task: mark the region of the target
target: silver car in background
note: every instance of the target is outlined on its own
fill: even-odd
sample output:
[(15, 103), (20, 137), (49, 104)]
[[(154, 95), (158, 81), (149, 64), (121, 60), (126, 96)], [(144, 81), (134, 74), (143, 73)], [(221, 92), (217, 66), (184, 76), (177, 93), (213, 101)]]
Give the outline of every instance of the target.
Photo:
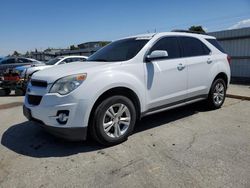
[(21, 76), (23, 78), (27, 78), (29, 79), (35, 72), (49, 68), (54, 66), (59, 65), (75, 62), (82, 62), (86, 61), (88, 57), (84, 56), (61, 56), (52, 59), (46, 62), (45, 63), (44, 65), (36, 66), (32, 66), (27, 68), (22, 71)]

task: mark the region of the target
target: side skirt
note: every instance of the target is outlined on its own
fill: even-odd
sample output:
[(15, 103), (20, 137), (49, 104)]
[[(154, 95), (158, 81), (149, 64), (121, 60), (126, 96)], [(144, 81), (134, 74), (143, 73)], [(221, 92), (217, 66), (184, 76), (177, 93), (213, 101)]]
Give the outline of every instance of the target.
[(200, 101), (207, 99), (208, 95), (201, 95), (194, 97), (185, 99), (180, 101), (175, 102), (168, 104), (153, 108), (150, 109), (146, 111), (141, 113), (141, 117), (142, 117), (153, 114), (164, 111), (179, 107), (183, 106)]

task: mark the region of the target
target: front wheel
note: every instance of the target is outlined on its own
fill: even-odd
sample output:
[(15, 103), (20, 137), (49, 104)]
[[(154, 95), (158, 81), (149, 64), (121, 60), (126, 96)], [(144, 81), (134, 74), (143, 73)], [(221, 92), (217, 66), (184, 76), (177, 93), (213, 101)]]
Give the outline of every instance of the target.
[(135, 107), (131, 100), (124, 96), (113, 96), (106, 99), (98, 105), (95, 111), (92, 122), (91, 129), (91, 134), (94, 139), (100, 143), (104, 145), (113, 145), (118, 144), (126, 140), (130, 134), (133, 130), (136, 120), (136, 112)]
[(220, 78), (214, 81), (211, 87), (209, 95), (207, 100), (208, 106), (212, 109), (216, 109), (220, 108), (223, 104), (226, 96), (226, 84), (224, 80)]

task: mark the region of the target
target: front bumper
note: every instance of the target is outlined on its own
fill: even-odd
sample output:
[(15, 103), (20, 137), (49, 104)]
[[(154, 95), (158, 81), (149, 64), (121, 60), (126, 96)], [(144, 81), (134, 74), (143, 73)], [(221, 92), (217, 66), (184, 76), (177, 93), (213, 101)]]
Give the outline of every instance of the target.
[(42, 120), (37, 119), (33, 117), (32, 116), (31, 110), (25, 106), (23, 106), (23, 113), (24, 115), (28, 120), (33, 122), (43, 128), (48, 132), (53, 135), (67, 140), (74, 141), (86, 140), (87, 134), (87, 127), (58, 127), (46, 125)]

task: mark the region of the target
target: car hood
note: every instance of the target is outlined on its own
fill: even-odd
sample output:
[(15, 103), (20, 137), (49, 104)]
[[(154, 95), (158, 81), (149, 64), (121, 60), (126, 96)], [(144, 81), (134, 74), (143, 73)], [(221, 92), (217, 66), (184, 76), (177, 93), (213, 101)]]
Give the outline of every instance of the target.
[(106, 66), (112, 63), (104, 62), (83, 62), (85, 63), (79, 62), (75, 62), (73, 63), (72, 63), (56, 66), (51, 67), (51, 68), (36, 72), (32, 77), (32, 79), (39, 80), (43, 80), (49, 82), (47, 83), (52, 83), (59, 79), (60, 78), (65, 77), (71, 75), (83, 73), (88, 73), (91, 69), (103, 66)]

